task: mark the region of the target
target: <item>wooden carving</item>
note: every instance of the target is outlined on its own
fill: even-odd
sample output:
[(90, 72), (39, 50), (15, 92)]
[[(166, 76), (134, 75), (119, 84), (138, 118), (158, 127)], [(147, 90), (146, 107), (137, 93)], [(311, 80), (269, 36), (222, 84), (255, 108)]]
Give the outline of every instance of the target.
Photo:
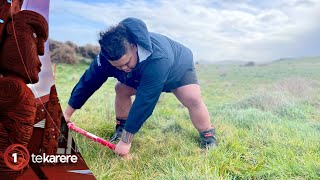
[(10, 20), (12, 15), (13, 15), (20, 11), (21, 5), (22, 7), (23, 0), (15, 0), (11, 1), (5, 0), (0, 0), (0, 43), (1, 45), (4, 38), (4, 37), (1, 35), (5, 33), (4, 32), (6, 26)]
[(38, 75), (41, 69), (41, 64), (38, 55), (44, 55), (44, 43), (48, 37), (48, 25), (46, 19), (41, 15), (35, 12), (27, 10), (22, 11), (13, 16), (13, 21), (9, 22), (6, 28), (7, 32), (6, 37), (0, 52), (0, 71), (3, 76), (18, 76), (22, 79), (27, 83), (35, 83), (39, 81), (39, 77)]
[(42, 152), (48, 154), (56, 154), (58, 146), (58, 142), (60, 133), (60, 129), (62, 113), (61, 107), (58, 98), (55, 86), (53, 85), (51, 88), (49, 101), (47, 105), (47, 110), (48, 110), (47, 114), (46, 119), (47, 120), (45, 126), (44, 135), (42, 143)]
[[(20, 144), (26, 147), (27, 146), (32, 135), (33, 127), (36, 116), (36, 110), (35, 96), (26, 84), (29, 83), (35, 83), (39, 81), (39, 75), (41, 64), (38, 55), (44, 55), (44, 43), (48, 37), (48, 24), (44, 17), (35, 12), (25, 10), (17, 13), (10, 19), (0, 37), (4, 37), (0, 47), (0, 132), (0, 152), (4, 152), (5, 148), (12, 144)], [(14, 171), (6, 166), (3, 161), (3, 155), (0, 159), (0, 172), (3, 177), (1, 178), (12, 178), (20, 174), (23, 171)]]

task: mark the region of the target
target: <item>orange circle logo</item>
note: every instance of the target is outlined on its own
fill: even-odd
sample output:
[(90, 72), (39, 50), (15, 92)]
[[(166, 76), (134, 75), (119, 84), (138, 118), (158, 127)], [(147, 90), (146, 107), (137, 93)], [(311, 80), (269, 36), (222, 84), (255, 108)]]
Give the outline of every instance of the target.
[(12, 144), (5, 150), (4, 155), (4, 161), (7, 166), (11, 169), (17, 171), (18, 171), (24, 168), (28, 165), (30, 158), (30, 156), (27, 148), (24, 146), (20, 144)]

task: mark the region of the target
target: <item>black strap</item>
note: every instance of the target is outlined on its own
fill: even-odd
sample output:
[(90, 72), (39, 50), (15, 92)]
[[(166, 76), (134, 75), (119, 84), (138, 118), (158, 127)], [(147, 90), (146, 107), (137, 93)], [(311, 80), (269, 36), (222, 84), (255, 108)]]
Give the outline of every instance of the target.
[(116, 118), (116, 124), (119, 125), (124, 126), (126, 123), (126, 119), (122, 119)]

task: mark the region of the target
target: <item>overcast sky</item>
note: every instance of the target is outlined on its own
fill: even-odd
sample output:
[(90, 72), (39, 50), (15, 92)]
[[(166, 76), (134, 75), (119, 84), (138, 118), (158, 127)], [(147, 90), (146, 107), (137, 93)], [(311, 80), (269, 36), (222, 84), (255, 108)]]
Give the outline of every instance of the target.
[(320, 0), (223, 0), (219, 1), (213, 0), (177, 0), (173, 1), (165, 0), (98, 0), (51, 0), (49, 20), (50, 26), (50, 38), (55, 40), (64, 41), (70, 40), (79, 45), (84, 45), (88, 43), (98, 45), (97, 40), (100, 31), (107, 29), (110, 25), (114, 25), (126, 17), (136, 17), (145, 21), (150, 31), (163, 34), (191, 48), (196, 60), (216, 61), (227, 60), (266, 61), (289, 57), (320, 56)]

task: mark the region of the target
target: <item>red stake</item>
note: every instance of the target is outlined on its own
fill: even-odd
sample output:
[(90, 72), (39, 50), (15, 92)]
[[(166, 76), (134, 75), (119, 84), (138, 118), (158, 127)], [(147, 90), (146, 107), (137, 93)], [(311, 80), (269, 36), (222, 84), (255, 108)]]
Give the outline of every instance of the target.
[(94, 141), (99, 143), (105, 146), (106, 146), (112, 150), (114, 150), (116, 146), (116, 145), (99, 137), (84, 130), (78, 127), (72, 122), (71, 122), (69, 123), (68, 124), (68, 128), (85, 136), (86, 137), (87, 137), (93, 140)]

